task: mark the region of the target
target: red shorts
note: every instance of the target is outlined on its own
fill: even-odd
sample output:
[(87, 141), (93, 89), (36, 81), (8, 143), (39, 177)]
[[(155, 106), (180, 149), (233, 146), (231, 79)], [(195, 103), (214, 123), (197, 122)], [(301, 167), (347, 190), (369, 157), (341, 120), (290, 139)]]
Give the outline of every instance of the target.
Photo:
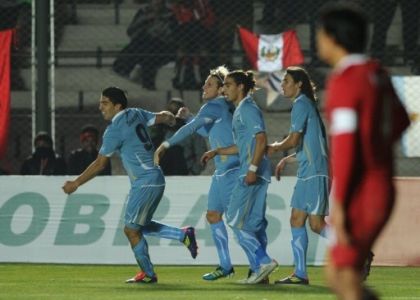
[(371, 178), (366, 178), (359, 186), (354, 189), (353, 197), (346, 203), (346, 209), (347, 229), (350, 235), (351, 245), (335, 244), (331, 246), (330, 253), (332, 264), (338, 267), (353, 267), (358, 269), (362, 269), (368, 254), (373, 245), (389, 218), (394, 204), (394, 190), (392, 178), (388, 178), (379, 176), (371, 176)]

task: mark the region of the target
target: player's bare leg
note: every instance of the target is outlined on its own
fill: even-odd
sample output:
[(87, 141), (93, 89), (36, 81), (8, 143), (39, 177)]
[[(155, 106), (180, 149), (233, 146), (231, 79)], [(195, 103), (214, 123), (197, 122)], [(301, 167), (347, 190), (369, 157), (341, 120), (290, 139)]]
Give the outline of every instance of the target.
[(338, 268), (329, 263), (326, 269), (327, 280), (330, 287), (338, 296), (339, 299), (344, 300), (362, 300), (363, 291), (361, 277), (360, 273), (353, 268), (349, 267)]
[(326, 233), (325, 235), (324, 233), (327, 225), (325, 221), (325, 216), (321, 215), (309, 215), (309, 217), (308, 217), (311, 230), (316, 233), (322, 235), (320, 236), (326, 237)]

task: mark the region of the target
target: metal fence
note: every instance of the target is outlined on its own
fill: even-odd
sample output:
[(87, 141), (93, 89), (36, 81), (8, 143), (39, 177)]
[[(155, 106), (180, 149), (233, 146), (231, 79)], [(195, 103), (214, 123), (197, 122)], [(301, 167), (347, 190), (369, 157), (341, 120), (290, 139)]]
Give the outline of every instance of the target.
[[(53, 135), (56, 152), (67, 158), (72, 149), (79, 147), (79, 135), (81, 127), (88, 123), (93, 124), (103, 131), (106, 125), (97, 109), (101, 90), (108, 86), (119, 86), (128, 92), (129, 104), (155, 111), (164, 109), (169, 99), (180, 96), (194, 113), (201, 106), (200, 89), (209, 69), (222, 64), (232, 68), (250, 68), (237, 34), (237, 25), (243, 26), (259, 34), (273, 34), (289, 29), (296, 30), (305, 58), (305, 64), (319, 88), (321, 99), (323, 86), (329, 69), (317, 60), (314, 39), (314, 23), (318, 9), (326, 1), (314, 0), (166, 0), (56, 0), (46, 5), (45, 18), (50, 21), (43, 34), (47, 47), (47, 80), (51, 87), (47, 92), (45, 118), (52, 118), (47, 127), (35, 114), (39, 111), (36, 87), (39, 80), (39, 60), (36, 55), (36, 41), (38, 13), (37, 6), (41, 0), (0, 1), (0, 20), (14, 8), (18, 14), (14, 43), (12, 47), (11, 124), (7, 156), (1, 163), (1, 167), (6, 173), (19, 174), (21, 163), (32, 151), (34, 134), (39, 130), (49, 130)], [(418, 35), (420, 11), (420, 2), (415, 0), (358, 0), (371, 17), (371, 39), (369, 50), (372, 55), (382, 60), (394, 75), (411, 79), (403, 82), (401, 94), (411, 101), (409, 106), (414, 122), (420, 110), (420, 85), (411, 80), (420, 74)], [(270, 141), (281, 139), (288, 132), (290, 103), (276, 93), (277, 78), (267, 74), (258, 74), (258, 82), (262, 88), (256, 95), (259, 104), (264, 108)], [(420, 142), (413, 140), (410, 144), (413, 151), (408, 156), (405, 146), (398, 150), (397, 175), (420, 176)], [(112, 173), (117, 174), (123, 171), (116, 166)]]

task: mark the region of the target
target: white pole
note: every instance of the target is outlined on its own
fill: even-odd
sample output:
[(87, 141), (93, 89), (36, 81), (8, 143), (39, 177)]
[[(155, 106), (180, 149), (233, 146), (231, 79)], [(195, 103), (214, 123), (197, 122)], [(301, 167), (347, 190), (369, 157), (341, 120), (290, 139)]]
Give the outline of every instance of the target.
[(55, 15), (54, 0), (50, 0), (50, 77), (50, 92), (51, 114), (51, 135), (53, 139), (54, 149), (56, 149), (55, 134), (56, 131), (55, 126), (55, 109), (56, 105), (55, 100), (55, 21)]
[[(32, 153), (34, 150), (34, 145), (32, 142), (35, 138), (36, 134), (35, 129), (36, 131), (36, 67), (35, 44), (35, 32), (36, 28), (35, 7), (35, 2), (39, 0), (35, 0), (31, 2), (31, 107), (32, 129), (32, 137), (31, 141), (32, 149)], [(44, 1), (40, 0), (38, 1)]]

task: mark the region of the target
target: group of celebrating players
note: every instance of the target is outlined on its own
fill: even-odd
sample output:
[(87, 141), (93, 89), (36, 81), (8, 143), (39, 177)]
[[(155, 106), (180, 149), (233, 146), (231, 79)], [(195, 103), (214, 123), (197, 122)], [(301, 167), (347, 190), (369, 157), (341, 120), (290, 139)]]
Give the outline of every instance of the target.
[[(105, 120), (111, 121), (103, 135), (103, 143), (96, 160), (75, 180), (64, 182), (63, 191), (70, 194), (101, 171), (115, 152), (119, 153), (132, 184), (127, 202), (124, 232), (129, 240), (140, 270), (128, 283), (155, 283), (158, 279), (149, 255), (146, 237), (150, 235), (177, 240), (186, 245), (194, 259), (198, 254), (194, 227), (178, 228), (157, 222), (151, 219), (164, 193), (165, 181), (158, 164), (166, 150), (195, 132), (208, 138), (211, 149), (201, 157), (203, 164), (213, 158), (216, 166), (208, 195), (207, 217), (219, 259), (219, 266), (212, 272), (203, 275), (204, 280), (215, 280), (233, 275), (234, 271), (229, 252), (226, 224), (231, 228), (249, 261), (249, 275), (239, 282), (245, 284), (268, 283), (268, 277), (279, 265), (267, 252), (266, 220), (265, 215), (267, 189), (271, 179), (270, 155), (274, 152), (295, 149), (294, 153), (280, 160), (275, 169), (275, 174), (278, 180), (285, 165), (293, 161), (298, 163), (297, 181), (291, 201), (291, 216), (292, 246), (295, 268), (293, 274), (274, 282), (278, 284), (310, 284), (305, 264), (308, 241), (306, 223), (308, 219), (311, 230), (331, 240), (327, 270), (328, 283), (340, 299), (378, 299), (375, 294), (363, 286), (365, 262), (370, 260), (372, 246), (388, 219), (394, 203), (392, 147), (409, 124), (408, 116), (395, 93), (389, 76), (379, 62), (368, 58), (364, 54), (368, 38), (368, 21), (360, 10), (347, 4), (333, 4), (322, 9), (318, 21), (317, 34), (318, 56), (333, 68), (326, 89), (326, 117), (329, 126), (328, 137), (318, 109), (315, 88), (306, 69), (296, 66), (287, 67), (281, 85), (284, 95), (293, 102), (289, 135), (280, 142), (268, 143), (263, 114), (252, 98), (255, 82), (252, 72), (239, 70), (230, 72), (222, 66), (210, 71), (203, 87), (204, 104), (194, 118), (183, 108), (176, 116), (187, 118), (187, 123), (154, 151), (146, 127), (159, 123), (174, 124), (175, 116), (165, 111), (154, 113), (138, 108), (127, 108), (127, 98), (121, 89), (112, 86), (102, 92), (99, 108)], [(330, 225), (324, 221), (329, 212), (329, 202), (331, 202)]]

